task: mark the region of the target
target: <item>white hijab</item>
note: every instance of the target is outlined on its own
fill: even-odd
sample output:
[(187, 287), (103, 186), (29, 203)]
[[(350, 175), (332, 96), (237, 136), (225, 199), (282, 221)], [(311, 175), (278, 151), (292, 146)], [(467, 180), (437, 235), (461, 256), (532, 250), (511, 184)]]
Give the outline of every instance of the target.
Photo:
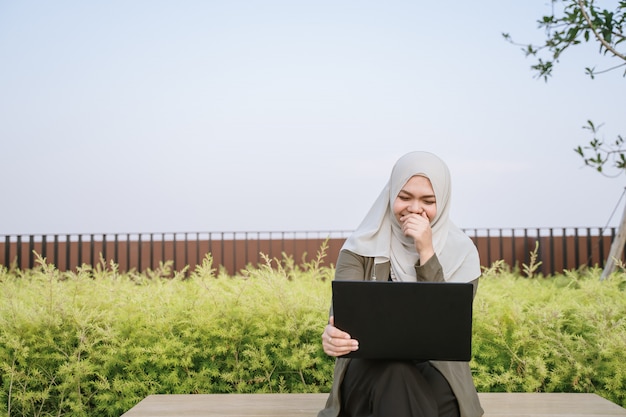
[(419, 258), (414, 246), (413, 239), (404, 235), (392, 209), (396, 197), (410, 178), (416, 175), (424, 176), (430, 180), (436, 197), (437, 213), (431, 224), (434, 249), (443, 269), (444, 279), (450, 282), (469, 282), (479, 277), (481, 273), (478, 252), (470, 238), (449, 219), (451, 184), (449, 169), (443, 161), (432, 153), (418, 151), (409, 153), (401, 157), (394, 166), (389, 181), (357, 229), (346, 241), (343, 248), (363, 256), (374, 257), (376, 263), (391, 262), (394, 279), (402, 281), (417, 281), (414, 266)]

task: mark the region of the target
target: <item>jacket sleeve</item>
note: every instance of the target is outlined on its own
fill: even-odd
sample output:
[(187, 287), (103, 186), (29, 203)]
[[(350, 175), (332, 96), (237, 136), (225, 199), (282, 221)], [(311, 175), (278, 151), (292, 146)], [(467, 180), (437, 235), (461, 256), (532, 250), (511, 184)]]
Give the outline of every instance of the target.
[[(434, 255), (423, 265), (416, 264), (415, 266), (417, 281), (426, 281), (441, 282), (445, 281), (443, 274), (443, 270), (441, 265), (436, 255)], [(478, 278), (470, 282), (473, 284), (473, 295), (476, 295), (479, 279)]]
[(367, 272), (366, 258), (356, 254), (347, 250), (341, 250), (338, 256), (335, 271), (335, 280), (364, 280)]
[[(365, 262), (365, 258), (352, 252), (345, 250), (341, 250), (338, 256), (335, 271), (335, 275), (334, 280), (363, 280), (365, 276), (365, 271), (366, 267)], [(334, 316), (332, 302), (329, 313), (329, 316)]]
[(437, 255), (433, 255), (427, 262), (422, 265), (418, 264), (415, 265), (415, 269), (416, 273), (417, 281), (424, 282), (422, 281), (443, 282), (444, 280), (443, 269), (437, 257)]

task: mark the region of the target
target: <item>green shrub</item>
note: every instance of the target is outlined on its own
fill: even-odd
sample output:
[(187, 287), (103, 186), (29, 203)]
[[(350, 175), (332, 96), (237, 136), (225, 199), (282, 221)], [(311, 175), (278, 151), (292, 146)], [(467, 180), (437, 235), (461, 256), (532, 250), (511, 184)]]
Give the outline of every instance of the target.
[[(26, 271), (0, 269), (0, 416), (119, 416), (149, 394), (174, 393), (327, 392), (331, 386), (333, 360), (323, 353), (319, 339), (327, 319), (333, 268), (321, 266), (323, 253), (313, 261), (299, 265), (291, 258), (269, 260), (259, 267), (249, 267), (235, 277), (214, 270), (210, 256), (192, 273), (175, 273), (167, 263), (153, 271), (120, 273), (115, 265), (84, 266), (76, 272), (61, 272), (41, 260), (40, 267)], [(594, 392), (621, 405), (626, 405), (626, 334), (624, 290), (626, 279), (619, 274), (600, 282), (600, 271), (588, 270), (547, 278), (525, 278), (501, 266), (485, 270), (474, 305), (474, 358), (471, 363), (478, 391), (513, 391)]]
[(273, 392), (313, 392), (328, 391), (331, 382), (333, 361), (323, 353), (319, 341), (327, 318), (330, 278), (328, 270), (307, 268), (285, 269), (292, 261), (286, 261), (277, 268), (270, 268), (271, 261), (261, 268), (250, 268), (238, 277), (215, 277), (210, 258), (187, 279), (179, 274), (171, 279), (147, 277), (169, 275), (167, 264), (161, 272), (118, 274), (114, 268), (107, 270), (85, 266), (76, 273), (62, 273), (48, 265), (25, 272), (0, 270), (0, 383), (2, 387), (0, 413), (13, 416), (119, 416), (149, 394), (160, 393)]
[(481, 280), (474, 304), (474, 328), (472, 369), (478, 390), (487, 392), (594, 392), (623, 406), (626, 402), (626, 304), (625, 294), (626, 278), (622, 275), (600, 282), (601, 270), (592, 269), (587, 271), (571, 272), (549, 278), (528, 279), (505, 271), (488, 271)]

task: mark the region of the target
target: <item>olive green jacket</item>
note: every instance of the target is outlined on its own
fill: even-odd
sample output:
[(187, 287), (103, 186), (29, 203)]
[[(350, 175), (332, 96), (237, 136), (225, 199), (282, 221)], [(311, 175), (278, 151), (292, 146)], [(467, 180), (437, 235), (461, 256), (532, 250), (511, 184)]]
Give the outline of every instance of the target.
[[(482, 416), (484, 412), (480, 404), (468, 362), (438, 361), (431, 361), (432, 365), (441, 372), (450, 385), (458, 401), (461, 417), (477, 417)], [(387, 280), (390, 273), (390, 262), (375, 264), (374, 258), (361, 256), (343, 249), (338, 256), (335, 279), (340, 280)], [(335, 363), (333, 384), (324, 409), (318, 413), (318, 417), (338, 417), (340, 409), (340, 387), (350, 359), (338, 357)], [(444, 281), (442, 267), (435, 255), (424, 264), (415, 266), (418, 281)], [(475, 294), (478, 284), (478, 278), (473, 282)]]

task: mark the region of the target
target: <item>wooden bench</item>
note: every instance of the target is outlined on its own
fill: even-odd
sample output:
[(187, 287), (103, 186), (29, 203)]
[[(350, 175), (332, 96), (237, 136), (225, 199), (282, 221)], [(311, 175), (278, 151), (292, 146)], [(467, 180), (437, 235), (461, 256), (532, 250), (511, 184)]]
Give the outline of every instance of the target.
[[(315, 417), (324, 404), (328, 396), (327, 394), (202, 394), (180, 395), (151, 395), (147, 397), (126, 413), (122, 417), (289, 417)], [(575, 393), (480, 393), (479, 396), (485, 412), (484, 417), (518, 417), (545, 416), (593, 417), (626, 416), (626, 409), (619, 406), (595, 394)]]

